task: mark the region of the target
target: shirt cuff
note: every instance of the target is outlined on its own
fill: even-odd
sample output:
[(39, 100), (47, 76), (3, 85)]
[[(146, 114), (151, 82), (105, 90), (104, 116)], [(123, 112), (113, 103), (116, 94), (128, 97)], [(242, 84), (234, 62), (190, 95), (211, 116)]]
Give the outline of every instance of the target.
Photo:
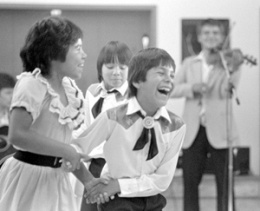
[(118, 179), (119, 184), (120, 188), (120, 194), (119, 192), (118, 196), (123, 197), (128, 196), (134, 193), (138, 192), (138, 187), (137, 180), (135, 179)]

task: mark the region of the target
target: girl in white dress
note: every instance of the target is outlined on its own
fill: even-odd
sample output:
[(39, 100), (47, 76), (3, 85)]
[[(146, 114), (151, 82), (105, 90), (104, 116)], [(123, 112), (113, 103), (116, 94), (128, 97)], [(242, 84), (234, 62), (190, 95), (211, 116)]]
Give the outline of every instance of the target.
[(81, 77), (85, 61), (86, 55), (82, 48), (82, 30), (71, 21), (57, 17), (48, 17), (38, 22), (30, 29), (20, 54), (23, 63), (24, 71), (18, 78), (14, 91), (11, 107), (11, 112), (9, 134), (8, 140), (18, 151), (15, 155), (7, 160), (2, 167), (0, 174), (0, 211), (72, 211), (76, 210), (76, 203), (69, 178), (68, 173), (61, 168), (61, 158), (69, 160), (72, 171), (78, 168), (83, 155), (79, 154), (70, 144), (73, 130), (79, 127), (84, 122), (83, 95), (73, 80)]

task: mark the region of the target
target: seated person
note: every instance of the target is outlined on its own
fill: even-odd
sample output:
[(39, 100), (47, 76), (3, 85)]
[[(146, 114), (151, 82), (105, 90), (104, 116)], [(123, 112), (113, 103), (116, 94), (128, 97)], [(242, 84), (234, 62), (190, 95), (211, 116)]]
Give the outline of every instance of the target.
[(16, 82), (14, 78), (10, 74), (4, 73), (0, 73), (0, 168), (5, 160), (14, 153), (15, 149), (9, 144), (8, 144), (7, 140), (9, 121), (9, 110), (13, 93), (13, 89), (15, 85)]

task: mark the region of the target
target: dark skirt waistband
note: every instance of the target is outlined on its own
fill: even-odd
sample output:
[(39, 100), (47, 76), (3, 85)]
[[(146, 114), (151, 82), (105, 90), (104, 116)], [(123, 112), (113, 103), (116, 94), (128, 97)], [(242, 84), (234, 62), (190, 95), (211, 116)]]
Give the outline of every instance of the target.
[(57, 168), (61, 167), (61, 160), (62, 158), (50, 156), (42, 155), (29, 152), (25, 151), (21, 151), (19, 150), (12, 156), (16, 159), (23, 162), (34, 165), (43, 166), (48, 167)]

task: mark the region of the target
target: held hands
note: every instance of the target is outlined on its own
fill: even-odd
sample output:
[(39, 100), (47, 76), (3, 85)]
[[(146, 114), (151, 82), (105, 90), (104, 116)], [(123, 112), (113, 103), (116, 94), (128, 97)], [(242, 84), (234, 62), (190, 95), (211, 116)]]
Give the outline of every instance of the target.
[(108, 180), (107, 180), (100, 178), (94, 178), (89, 182), (85, 184), (85, 189), (86, 187), (87, 193), (83, 196), (86, 197), (86, 203), (99, 203), (97, 204), (108, 202), (110, 197), (112, 199), (113, 199), (115, 194), (120, 192), (120, 187), (118, 182), (119, 181), (114, 179)]

